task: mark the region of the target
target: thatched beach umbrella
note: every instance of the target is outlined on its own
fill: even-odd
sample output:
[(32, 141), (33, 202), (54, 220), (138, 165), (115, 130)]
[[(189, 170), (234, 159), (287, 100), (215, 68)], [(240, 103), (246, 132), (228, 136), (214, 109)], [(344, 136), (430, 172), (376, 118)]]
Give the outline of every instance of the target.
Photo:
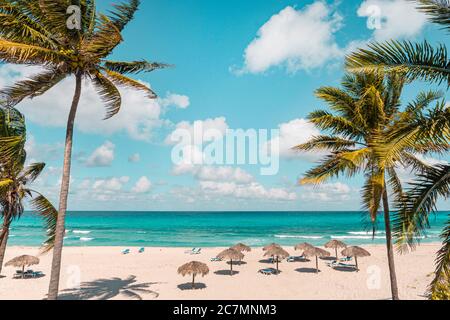
[(281, 246), (279, 244), (275, 243), (270, 243), (272, 244), (269, 244), (263, 247), (263, 251), (266, 251), (272, 248), (276, 247), (280, 248)]
[(314, 246), (313, 245), (306, 242), (301, 243), (297, 244), (294, 248), (296, 250), (302, 250), (304, 251), (308, 249), (314, 248)]
[(248, 246), (242, 243), (239, 243), (235, 245), (231, 247), (231, 248), (236, 250), (240, 252), (250, 252), (251, 250), (252, 249)]
[(180, 274), (183, 276), (188, 275), (192, 275), (192, 287), (194, 290), (195, 286), (195, 276), (199, 274), (200, 275), (204, 276), (208, 274), (209, 273), (209, 269), (207, 265), (203, 263), (197, 261), (193, 261), (188, 263), (187, 263), (178, 268), (178, 274)]
[(265, 256), (272, 256), (275, 258), (276, 262), (276, 266), (277, 274), (279, 273), (279, 269), (278, 266), (279, 262), (279, 258), (283, 259), (289, 257), (290, 255), (288, 252), (281, 247), (278, 247), (274, 246), (272, 247), (267, 249), (264, 255)]
[(244, 254), (240, 252), (235, 249), (230, 248), (223, 251), (217, 255), (217, 258), (222, 259), (229, 259), (230, 261), (230, 275), (233, 275), (233, 260), (241, 260), (244, 258)]
[(331, 240), (325, 244), (325, 248), (334, 248), (335, 250), (335, 255), (336, 259), (338, 259), (338, 255), (337, 250), (339, 248), (345, 248), (348, 246), (343, 242), (338, 240), (332, 239), (334, 240)]
[(370, 256), (370, 253), (364, 249), (360, 247), (356, 246), (352, 246), (345, 249), (341, 252), (344, 256), (353, 257), (355, 258), (356, 269), (359, 270), (358, 267), (357, 257), (365, 257)]
[(28, 255), (23, 255), (14, 258), (6, 263), (5, 266), (14, 266), (12, 267), (22, 268), (22, 277), (23, 279), (25, 275), (24, 272), (25, 267), (26, 267), (39, 264), (40, 260), (36, 257)]
[(304, 251), (304, 255), (308, 256), (309, 257), (315, 256), (316, 260), (316, 273), (320, 272), (319, 271), (318, 262), (318, 258), (321, 257), (326, 257), (330, 256), (330, 253), (327, 251), (323, 249), (315, 247), (311, 247), (313, 248), (308, 248)]

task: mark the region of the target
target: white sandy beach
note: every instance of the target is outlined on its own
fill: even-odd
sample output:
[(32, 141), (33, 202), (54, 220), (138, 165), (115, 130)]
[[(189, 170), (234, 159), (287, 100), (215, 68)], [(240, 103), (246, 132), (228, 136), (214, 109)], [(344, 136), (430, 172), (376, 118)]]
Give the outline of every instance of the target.
[[(119, 247), (64, 247), (64, 251), (61, 279), (61, 297), (67, 299), (197, 299), (201, 300), (218, 299), (295, 299), (390, 299), (389, 279), (385, 247), (381, 245), (363, 246), (373, 255), (359, 259), (360, 272), (349, 272), (333, 270), (326, 265), (326, 261), (319, 260), (320, 274), (314, 273), (315, 261), (305, 262), (280, 263), (281, 273), (277, 276), (267, 276), (257, 273), (259, 269), (274, 266), (259, 260), (264, 260), (262, 248), (254, 248), (245, 257), (246, 264), (233, 266), (238, 273), (232, 276), (228, 274), (229, 266), (226, 262), (209, 262), (210, 258), (215, 256), (224, 248), (204, 248), (201, 254), (191, 255), (185, 253), (186, 248), (148, 248), (140, 255), (137, 248), (131, 248), (131, 253), (123, 256)], [(396, 255), (396, 264), (399, 289), (401, 299), (425, 299), (424, 294), (433, 275), (435, 254), (440, 244), (422, 244), (415, 252), (404, 255)], [(0, 299), (44, 299), (48, 287), (51, 259), (51, 254), (40, 256), (41, 263), (31, 269), (44, 272), (45, 277), (33, 279), (11, 279), (16, 269), (4, 266), (0, 280)], [(198, 277), (197, 281), (204, 289), (186, 290), (191, 279), (177, 274), (177, 267), (192, 260), (208, 263), (211, 272), (205, 278)], [(38, 248), (16, 247), (8, 247), (5, 262), (16, 256), (24, 254), (38, 255)], [(285, 247), (291, 255), (300, 255), (291, 247)], [(82, 285), (77, 289), (78, 278)]]

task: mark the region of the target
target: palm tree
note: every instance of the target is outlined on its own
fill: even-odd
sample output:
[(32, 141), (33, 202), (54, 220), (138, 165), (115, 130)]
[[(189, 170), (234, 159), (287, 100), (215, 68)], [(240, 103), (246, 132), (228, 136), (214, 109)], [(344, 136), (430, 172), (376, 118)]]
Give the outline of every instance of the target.
[[(0, 92), (16, 103), (26, 98), (33, 98), (43, 94), (68, 76), (74, 76), (76, 80), (75, 90), (68, 118), (65, 143), (64, 159), (55, 242), (53, 253), (48, 299), (52, 300), (57, 299), (66, 214), (69, 189), (74, 123), (81, 94), (83, 79), (88, 79), (92, 81), (106, 107), (106, 119), (118, 113), (121, 106), (121, 97), (117, 86), (129, 87), (145, 92), (150, 99), (156, 98), (156, 94), (149, 88), (141, 83), (126, 76), (128, 74), (135, 74), (167, 67), (165, 64), (148, 62), (144, 60), (129, 62), (110, 61), (105, 59), (123, 40), (121, 32), (132, 19), (140, 4), (140, 0), (133, 0), (116, 5), (109, 15), (96, 13), (95, 0), (41, 0), (37, 1), (19, 0), (0, 0), (0, 62), (42, 66), (44, 70), (39, 74), (5, 89)], [(80, 29), (69, 29), (67, 25), (68, 16), (67, 11), (70, 5), (76, 5), (81, 11)]]
[[(320, 110), (312, 112), (307, 118), (320, 129), (325, 131), (329, 134), (314, 137), (309, 141), (294, 148), (305, 151), (318, 150), (326, 150), (330, 152), (319, 165), (307, 172), (301, 182), (303, 184), (310, 183), (317, 184), (341, 175), (354, 176), (359, 173), (363, 173), (366, 179), (362, 192), (364, 206), (368, 210), (371, 221), (375, 225), (379, 208), (383, 205), (388, 260), (390, 275), (392, 299), (399, 299), (393, 252), (388, 195), (388, 186), (392, 189), (395, 194), (402, 193), (401, 183), (396, 171), (398, 165), (410, 166), (420, 171), (427, 166), (415, 156), (415, 152), (424, 153), (423, 144), (409, 145), (400, 149), (395, 155), (395, 160), (389, 167), (380, 161), (381, 155), (379, 146), (384, 144), (385, 133), (392, 128), (398, 126), (401, 118), (402, 123), (413, 118), (410, 113), (421, 114), (432, 102), (440, 98), (442, 94), (438, 92), (420, 93), (416, 100), (409, 104), (404, 112), (400, 112), (400, 98), (404, 83), (403, 76), (396, 74), (390, 74), (385, 76), (378, 74), (352, 74), (345, 77), (342, 83), (343, 89), (328, 87), (322, 87), (316, 91), (317, 97), (328, 103), (332, 111)], [(439, 150), (440, 145), (431, 138), (426, 141), (431, 149)], [(411, 125), (409, 132), (413, 137), (418, 137)]]
[[(395, 72), (401, 72), (405, 74), (409, 80), (420, 79), (437, 83), (447, 82), (450, 86), (450, 61), (448, 58), (446, 45), (441, 44), (436, 47), (431, 46), (426, 40), (420, 43), (413, 43), (409, 41), (396, 41), (392, 40), (384, 43), (376, 43), (370, 44), (368, 49), (361, 49), (356, 52), (349, 55), (346, 62), (347, 69), (351, 72), (372, 72), (376, 71)], [(418, 9), (429, 15), (431, 21), (440, 25), (449, 32), (450, 28), (450, 0), (418, 0)]]
[[(26, 153), (24, 149), (24, 143), (19, 143), (19, 156), (13, 158), (9, 157), (5, 158), (3, 153), (0, 153), (1, 158), (0, 163), (0, 198), (1, 216), (3, 221), (2, 228), (0, 232), (0, 274), (1, 272), (4, 258), (11, 224), (15, 219), (19, 219), (22, 215), (24, 211), (24, 200), (28, 199), (32, 208), (44, 219), (48, 237), (44, 245), (44, 251), (51, 249), (53, 244), (55, 228), (56, 224), (57, 212), (50, 202), (40, 193), (30, 188), (29, 185), (40, 175), (46, 165), (42, 163), (36, 163), (25, 167)], [(7, 137), (25, 136), (25, 127), (23, 117), (17, 110), (0, 108), (0, 143)]]
[[(438, 197), (448, 198), (450, 195), (450, 165), (446, 164), (439, 164), (418, 175), (415, 181), (411, 183), (411, 187), (403, 198), (397, 203), (398, 211), (393, 221), (393, 232), (397, 239), (397, 243), (402, 247), (409, 246), (414, 248), (418, 240), (423, 234), (425, 229), (429, 226), (428, 219), (430, 214), (435, 212)], [(431, 299), (442, 299), (446, 300), (450, 299), (450, 214), (446, 224), (440, 236), (443, 241), (443, 247), (437, 252), (435, 277), (430, 285), (429, 290)]]

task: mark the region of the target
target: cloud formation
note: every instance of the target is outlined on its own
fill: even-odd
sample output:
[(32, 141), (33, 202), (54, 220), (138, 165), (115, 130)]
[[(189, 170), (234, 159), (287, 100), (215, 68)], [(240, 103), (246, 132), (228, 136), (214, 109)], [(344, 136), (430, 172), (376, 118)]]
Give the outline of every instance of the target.
[(86, 159), (85, 164), (87, 167), (107, 167), (111, 166), (115, 156), (114, 153), (115, 149), (115, 145), (111, 142), (110, 141), (106, 141), (105, 143), (96, 149), (94, 151), (90, 156)]

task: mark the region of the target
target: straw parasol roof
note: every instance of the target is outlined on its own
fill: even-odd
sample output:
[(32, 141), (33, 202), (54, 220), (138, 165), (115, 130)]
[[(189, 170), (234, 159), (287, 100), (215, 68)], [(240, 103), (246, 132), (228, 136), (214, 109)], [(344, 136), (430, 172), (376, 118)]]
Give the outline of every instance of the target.
[(320, 272), (319, 271), (318, 264), (318, 257), (326, 257), (330, 256), (330, 253), (327, 251), (323, 249), (315, 247), (310, 247), (312, 248), (308, 248), (304, 251), (304, 255), (309, 257), (314, 256), (315, 256), (316, 260), (316, 273)]
[(230, 248), (223, 251), (217, 255), (217, 258), (222, 259), (229, 259), (230, 261), (230, 275), (233, 275), (233, 260), (241, 260), (244, 258), (244, 254), (243, 253), (232, 248)]
[(39, 264), (40, 261), (39, 258), (33, 256), (27, 255), (23, 255), (14, 258), (6, 263), (5, 266), (21, 267), (22, 268), (30, 266)]
[(312, 248), (314, 248), (314, 246), (306, 242), (302, 243), (300, 243), (295, 246), (295, 250), (306, 250)]
[(189, 275), (197, 275), (199, 274), (203, 276), (207, 275), (209, 273), (209, 269), (207, 265), (203, 263), (197, 261), (194, 261), (187, 263), (178, 268), (178, 273), (182, 275), (182, 276)]
[(236, 250), (240, 252), (250, 252), (251, 250), (252, 249), (248, 246), (242, 243), (239, 243), (237, 244), (232, 247), (231, 248)]
[(193, 261), (188, 263), (187, 263), (178, 268), (178, 273), (182, 275), (183, 276), (188, 275), (192, 275), (192, 288), (195, 288), (195, 276), (199, 274), (203, 276), (207, 275), (209, 273), (209, 269), (207, 265), (203, 263), (197, 261)]
[(335, 255), (336, 259), (338, 258), (337, 251), (338, 248), (345, 248), (348, 246), (343, 242), (338, 240), (332, 239), (334, 240), (331, 240), (325, 244), (325, 248), (331, 248), (335, 249)]
[(264, 247), (263, 246), (263, 251), (266, 251), (271, 248), (276, 247), (282, 247), (278, 244), (276, 243), (272, 243), (267, 245)]
[(273, 246), (269, 248), (268, 248), (265, 253), (264, 256), (271, 256), (275, 257), (277, 273), (279, 273), (279, 269), (278, 266), (279, 262), (279, 258), (283, 259), (289, 257), (290, 255), (288, 252), (281, 247), (279, 246)]
[(353, 257), (355, 258), (355, 263), (357, 272), (359, 270), (358, 266), (358, 262), (357, 258), (360, 257), (365, 257), (370, 256), (370, 253), (366, 250), (360, 247), (356, 246), (350, 246), (352, 247), (348, 247), (341, 252), (344, 256)]
[(244, 258), (244, 254), (237, 250), (232, 248), (230, 248), (223, 251), (217, 255), (217, 258), (223, 259), (236, 260), (241, 260)]
[(352, 246), (343, 250), (341, 253), (346, 256), (351, 257), (365, 257), (370, 256), (370, 253), (366, 250), (360, 247), (356, 246)]

